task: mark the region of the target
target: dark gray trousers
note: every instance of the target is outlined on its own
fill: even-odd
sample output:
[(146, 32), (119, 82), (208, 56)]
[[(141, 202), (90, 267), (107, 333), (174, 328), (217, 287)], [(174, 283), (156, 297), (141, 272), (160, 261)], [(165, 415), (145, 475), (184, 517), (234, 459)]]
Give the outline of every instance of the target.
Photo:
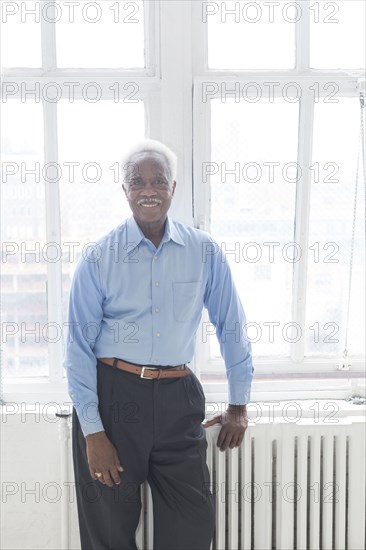
[(210, 486), (210, 476), (206, 461), (207, 440), (202, 423), (205, 416), (205, 398), (201, 383), (190, 369), (190, 376), (185, 377), (148, 380), (97, 361), (97, 382), (100, 414), (107, 436), (116, 448), (124, 471), (120, 472), (121, 484), (109, 487), (91, 478), (86, 455), (86, 443), (75, 409), (73, 409), (72, 445), (78, 515), (82, 550), (137, 550), (135, 536), (141, 512), (141, 485), (146, 479), (151, 489), (153, 505), (154, 550), (209, 550), (215, 527), (215, 505)]

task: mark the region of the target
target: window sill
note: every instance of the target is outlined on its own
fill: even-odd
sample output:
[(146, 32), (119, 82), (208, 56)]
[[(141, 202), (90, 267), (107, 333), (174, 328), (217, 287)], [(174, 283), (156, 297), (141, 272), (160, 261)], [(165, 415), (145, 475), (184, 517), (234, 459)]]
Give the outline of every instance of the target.
[[(349, 373), (361, 376), (365, 374), (366, 370), (365, 360), (359, 357), (347, 356), (347, 363), (351, 365), (350, 370), (337, 370), (337, 364), (342, 361), (343, 357), (306, 357), (302, 361), (296, 362), (290, 359), (280, 359), (274, 358), (272, 359), (254, 356), (253, 361), (255, 372), (255, 377), (266, 377), (270, 378), (298, 376), (299, 377), (310, 377), (325, 376), (329, 374), (336, 377), (346, 375)], [(225, 366), (222, 357), (209, 358), (201, 370), (201, 375), (205, 376), (205, 371), (215, 376), (225, 374)]]
[[(366, 388), (364, 372), (356, 371), (343, 371), (339, 372), (283, 373), (279, 372), (275, 374), (255, 373), (252, 385), (249, 405), (262, 402), (277, 402), (323, 400), (339, 400), (343, 401), (353, 396), (366, 397)], [(72, 406), (72, 401), (67, 390), (67, 382), (66, 378), (58, 382), (50, 382), (47, 377), (33, 377), (29, 378), (7, 379), (3, 380), (0, 396), (4, 404), (29, 404), (56, 405), (60, 408)], [(221, 369), (221, 374), (211, 374), (201, 373), (201, 379), (205, 394), (207, 403), (228, 403), (228, 389), (226, 376)]]

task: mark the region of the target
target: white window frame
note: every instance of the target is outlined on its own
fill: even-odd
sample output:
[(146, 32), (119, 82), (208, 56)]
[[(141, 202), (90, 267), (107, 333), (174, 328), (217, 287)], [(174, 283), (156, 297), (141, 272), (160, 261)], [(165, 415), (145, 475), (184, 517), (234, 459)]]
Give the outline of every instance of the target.
[[(359, 73), (343, 71), (321, 71), (309, 69), (309, 4), (302, 3), (304, 15), (296, 26), (296, 68), (292, 71), (214, 71), (207, 69), (207, 27), (200, 24), (202, 2), (185, 0), (149, 0), (144, 2), (145, 14), (145, 69), (132, 70), (114, 69), (56, 69), (56, 46), (54, 28), (42, 23), (42, 69), (9, 69), (3, 72), (3, 82), (27, 83), (30, 87), (39, 81), (43, 85), (49, 82), (84, 82), (97, 81), (102, 87), (103, 99), (114, 99), (110, 88), (117, 80), (123, 85), (133, 81), (139, 86), (138, 98), (145, 101), (146, 135), (164, 141), (175, 150), (179, 159), (176, 197), (171, 209), (172, 216), (190, 225), (209, 230), (209, 189), (193, 185), (195, 181), (200, 181), (201, 160), (209, 158), (210, 114), (209, 103), (203, 104), (199, 97), (202, 82), (207, 81), (220, 83), (224, 80), (246, 81), (255, 78), (257, 82), (271, 80), (287, 82), (293, 80), (306, 83), (309, 78), (322, 82), (336, 81), (340, 86), (340, 95), (356, 96)], [(276, 379), (277, 373), (308, 373), (310, 368), (313, 373), (334, 372), (334, 362), (304, 360), (302, 344), (295, 344), (292, 350), (291, 363), (254, 359), (256, 379), (253, 384), (251, 400), (287, 397), (293, 392), (305, 390), (303, 381)], [(62, 365), (63, 341), (49, 346), (49, 376), (6, 380), (4, 384), (4, 397), (6, 402), (16, 402), (23, 397), (26, 402), (59, 399), (69, 402)], [(47, 263), (47, 297), (48, 321), (62, 324), (62, 263)], [(329, 397), (346, 397), (362, 384), (361, 374), (355, 382), (353, 373), (364, 370), (364, 363), (354, 361), (352, 365), (352, 378), (345, 372), (343, 379), (336, 379), (332, 388), (320, 387), (318, 379), (304, 384), (313, 397), (324, 396), (326, 390)], [(61, 244), (61, 233), (59, 187), (54, 183), (46, 188), (46, 239)], [(311, 161), (312, 101), (308, 93), (300, 104), (300, 131), (299, 164), (306, 167)], [(44, 163), (58, 161), (57, 138), (57, 104), (43, 102), (45, 137)], [(297, 298), (294, 304), (293, 319), (303, 326), (305, 312), (302, 298), (305, 294), (307, 257), (303, 254), (302, 261), (294, 264), (294, 276)], [(302, 185), (301, 205), (296, 212), (297, 219), (295, 241), (304, 244), (308, 241), (309, 186)], [(213, 372), (225, 373), (223, 361), (210, 361), (198, 339), (193, 367), (199, 376), (202, 364), (207, 364)], [(214, 399), (227, 400), (227, 383), (207, 383), (203, 380), (205, 391)], [(205, 311), (202, 321), (208, 320)]]
[[(274, 88), (275, 97), (281, 94), (282, 85), (293, 81), (301, 86), (302, 94), (300, 101), (297, 161), (302, 171), (301, 185), (297, 185), (296, 218), (294, 241), (300, 244), (302, 251), (301, 260), (293, 263), (293, 294), (292, 321), (301, 326), (305, 326), (305, 306), (306, 302), (310, 203), (311, 184), (308, 167), (311, 166), (314, 107), (313, 93), (309, 88), (309, 83), (318, 82), (320, 95), (326, 97), (325, 83), (334, 82), (338, 85), (337, 97), (358, 97), (364, 72), (359, 71), (310, 69), (310, 0), (301, 2), (302, 16), (296, 23), (295, 32), (296, 57), (295, 68), (290, 70), (212, 70), (208, 68), (207, 55), (207, 26), (200, 25), (200, 2), (194, 3), (194, 58), (194, 147), (194, 181), (202, 181), (202, 163), (209, 161), (211, 124), (210, 115), (210, 101), (202, 102), (202, 86), (207, 82), (215, 84), (216, 93), (210, 96), (219, 98), (222, 83), (237, 83), (241, 86), (249, 82), (255, 82), (261, 85), (263, 97), (268, 97), (269, 87), (262, 85), (267, 82), (277, 82), (281, 85)], [(352, 364), (351, 371), (337, 371), (338, 359), (308, 358), (304, 356), (304, 338), (291, 344), (290, 360), (284, 360), (252, 357), (255, 370), (251, 399), (258, 400), (272, 397), (282, 399), (293, 393), (298, 397), (306, 395), (348, 396), (352, 392), (364, 392), (365, 360), (357, 357), (348, 356), (348, 361)], [(210, 232), (210, 185), (195, 185), (194, 190), (194, 216), (195, 226)], [(197, 342), (197, 370), (201, 364), (209, 365), (208, 372), (218, 373), (224, 371), (223, 359), (213, 359), (208, 356), (208, 347)], [(207, 384), (208, 392), (217, 398), (225, 396), (226, 391), (225, 384)], [(209, 323), (206, 309), (201, 322)]]
[[(9, 68), (2, 72), (2, 84), (14, 83), (19, 85), (19, 91), (8, 100), (21, 99), (21, 84), (25, 83), (29, 90), (38, 83), (42, 86), (53, 81), (61, 85), (64, 81), (81, 83), (75, 90), (75, 100), (82, 99), (80, 90), (85, 82), (96, 81), (101, 87), (103, 100), (113, 100), (113, 91), (109, 88), (118, 80), (121, 87), (133, 81), (138, 87), (137, 98), (145, 101), (146, 135), (164, 142), (177, 152), (179, 159), (177, 179), (178, 183), (171, 211), (172, 216), (193, 226), (192, 197), (192, 116), (191, 65), (187, 51), (187, 31), (190, 27), (190, 3), (185, 1), (170, 2), (149, 0), (144, 2), (145, 28), (145, 68), (133, 70), (117, 69), (78, 69), (56, 68), (56, 46), (55, 29), (43, 21), (41, 25), (42, 68)], [(49, 376), (22, 378), (8, 378), (2, 381), (4, 402), (16, 402), (22, 398), (29, 402), (64, 398), (65, 403), (69, 401), (67, 393), (65, 375), (62, 365), (64, 343), (61, 339), (58, 343), (50, 343), (48, 347)], [(62, 264), (48, 262), (47, 267), (47, 320), (62, 326)], [(60, 185), (52, 182), (52, 186), (46, 186), (46, 239), (61, 245)], [(44, 163), (58, 162), (57, 121), (57, 104), (43, 101), (44, 125)], [(169, 47), (161, 49), (160, 44), (174, 44), (174, 58)], [(52, 18), (52, 6), (48, 6), (48, 17)], [(188, 43), (189, 55), (191, 49)]]

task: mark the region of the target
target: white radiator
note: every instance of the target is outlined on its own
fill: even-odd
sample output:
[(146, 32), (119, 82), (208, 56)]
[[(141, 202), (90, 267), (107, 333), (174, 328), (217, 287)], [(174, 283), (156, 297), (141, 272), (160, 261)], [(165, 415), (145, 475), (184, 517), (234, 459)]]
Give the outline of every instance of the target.
[[(306, 423), (305, 419), (294, 423), (280, 422), (249, 424), (241, 447), (222, 453), (215, 445), (220, 428), (217, 424), (205, 430), (208, 443), (207, 461), (211, 476), (211, 488), (216, 500), (216, 529), (211, 550), (364, 550), (365, 544), (365, 426), (363, 418), (340, 419), (333, 425)], [(140, 550), (153, 550), (152, 500), (149, 486), (146, 482), (143, 486), (143, 509), (137, 533), (137, 542)]]

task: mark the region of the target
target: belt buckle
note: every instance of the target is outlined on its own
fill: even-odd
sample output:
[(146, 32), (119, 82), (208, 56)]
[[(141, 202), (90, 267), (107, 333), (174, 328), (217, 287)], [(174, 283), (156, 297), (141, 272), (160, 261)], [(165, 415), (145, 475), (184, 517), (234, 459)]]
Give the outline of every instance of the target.
[(143, 366), (141, 371), (140, 378), (142, 378), (152, 380), (152, 378), (150, 377), (145, 377), (144, 374), (145, 369), (152, 370), (158, 370), (158, 368), (156, 367), (149, 367)]

